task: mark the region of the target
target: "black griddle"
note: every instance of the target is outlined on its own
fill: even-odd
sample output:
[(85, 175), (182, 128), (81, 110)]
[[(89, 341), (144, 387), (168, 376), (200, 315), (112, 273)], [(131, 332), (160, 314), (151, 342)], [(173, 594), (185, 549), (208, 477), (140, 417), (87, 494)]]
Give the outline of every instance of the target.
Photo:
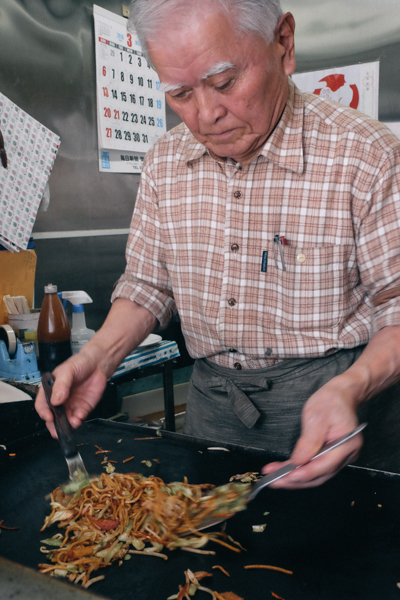
[[(319, 488), (295, 491), (265, 489), (250, 505), (248, 509), (227, 521), (227, 532), (248, 550), (239, 554), (210, 542), (206, 548), (216, 550), (216, 556), (193, 554), (179, 550), (167, 551), (168, 562), (157, 558), (134, 555), (119, 568), (116, 563), (100, 572), (106, 578), (89, 588), (93, 593), (115, 600), (163, 600), (178, 592), (178, 585), (184, 583), (184, 572), (188, 567), (193, 571), (206, 570), (214, 575), (202, 582), (218, 592), (232, 591), (245, 600), (272, 599), (271, 591), (286, 600), (383, 600), (400, 599), (397, 583), (400, 579), (400, 475), (347, 466), (340, 474)], [(98, 419), (85, 424), (76, 435), (79, 449), (89, 473), (95, 474), (103, 471), (102, 454), (96, 455), (96, 445), (113, 452), (108, 457), (118, 461), (116, 467), (119, 472), (137, 472), (159, 476), (167, 482), (180, 481), (187, 475), (190, 483), (224, 484), (233, 475), (250, 471), (259, 471), (264, 464), (277, 458), (274, 454), (255, 449), (224, 445), (230, 451), (210, 450), (216, 443), (164, 431), (160, 439), (152, 429)], [(46, 562), (39, 550), (41, 540), (59, 531), (56, 525), (41, 533), (40, 529), (50, 508), (44, 496), (68, 478), (67, 468), (58, 443), (44, 431), (9, 445), (0, 460), (0, 517), (5, 525), (21, 527), (18, 531), (2, 531), (0, 538), (0, 556), (36, 570), (38, 562)], [(292, 570), (293, 575), (264, 570), (244, 570), (247, 564), (269, 564)], [(264, 533), (254, 533), (251, 525), (267, 523)], [(230, 573), (230, 578), (211, 566), (219, 564)], [(205, 592), (196, 592), (195, 600), (210, 598)], [(135, 459), (123, 465), (122, 460), (133, 455)], [(153, 461), (150, 468), (142, 464), (142, 460)], [(134, 440), (142, 437), (158, 437), (150, 440)], [(17, 454), (13, 459), (8, 456), (9, 452)]]

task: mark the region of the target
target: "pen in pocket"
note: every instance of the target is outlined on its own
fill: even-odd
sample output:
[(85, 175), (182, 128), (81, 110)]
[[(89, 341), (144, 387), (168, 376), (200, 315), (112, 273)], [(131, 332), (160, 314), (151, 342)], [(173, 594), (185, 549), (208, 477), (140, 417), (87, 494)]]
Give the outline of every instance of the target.
[(276, 245), (278, 245), (280, 256), (282, 268), (282, 270), (286, 270), (286, 269), (283, 252), (282, 245), (287, 245), (287, 241), (285, 237), (283, 236), (279, 236), (279, 234), (276, 234), (273, 239), (274, 257), (275, 264), (276, 268), (279, 268), (277, 258)]

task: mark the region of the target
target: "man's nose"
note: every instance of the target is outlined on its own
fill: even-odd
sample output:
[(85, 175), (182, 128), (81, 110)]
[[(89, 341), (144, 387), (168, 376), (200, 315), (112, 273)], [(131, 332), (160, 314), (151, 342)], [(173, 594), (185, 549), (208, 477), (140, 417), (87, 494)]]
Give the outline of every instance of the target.
[(199, 122), (204, 125), (211, 125), (217, 122), (219, 118), (224, 117), (227, 111), (223, 104), (219, 95), (212, 89), (200, 90), (196, 95), (196, 102)]

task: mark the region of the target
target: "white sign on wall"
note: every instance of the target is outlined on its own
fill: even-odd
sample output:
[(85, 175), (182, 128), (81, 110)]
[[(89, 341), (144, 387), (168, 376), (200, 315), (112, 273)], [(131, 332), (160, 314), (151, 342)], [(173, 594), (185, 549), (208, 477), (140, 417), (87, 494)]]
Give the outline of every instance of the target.
[(338, 102), (344, 105), (355, 109), (375, 119), (378, 119), (379, 77), (379, 61), (367, 63), (297, 74), (292, 75), (292, 79), (300, 90), (313, 93)]
[(94, 4), (95, 45), (96, 53), (96, 72), (99, 161), (99, 170), (105, 172), (140, 172), (145, 153), (166, 130), (165, 95), (159, 89), (160, 83), (157, 74), (144, 57), (139, 40), (135, 34), (126, 31), (127, 20)]
[(3, 168), (0, 162), (0, 244), (12, 252), (27, 249), (39, 206), (43, 196), (60, 144), (60, 138), (16, 105), (0, 92), (0, 127), (4, 140), (4, 144), (8, 160), (7, 168)]

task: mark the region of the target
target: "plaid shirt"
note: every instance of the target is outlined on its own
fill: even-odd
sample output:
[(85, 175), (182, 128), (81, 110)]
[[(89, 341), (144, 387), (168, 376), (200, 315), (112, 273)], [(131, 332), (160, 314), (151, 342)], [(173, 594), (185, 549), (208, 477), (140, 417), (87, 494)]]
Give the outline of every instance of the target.
[[(188, 350), (193, 358), (206, 357), (223, 366), (249, 369), (269, 366), (283, 359), (320, 356), (367, 343), (373, 332), (387, 326), (400, 324), (400, 141), (383, 125), (353, 110), (300, 91), (290, 80), (288, 101), (280, 120), (257, 157), (249, 164), (241, 166), (229, 160), (216, 161), (182, 124), (164, 135), (146, 155), (126, 252), (127, 267), (112, 297), (128, 298), (149, 309), (164, 327), (172, 315), (178, 309)], [(275, 235), (284, 236), (286, 246), (274, 242)]]

